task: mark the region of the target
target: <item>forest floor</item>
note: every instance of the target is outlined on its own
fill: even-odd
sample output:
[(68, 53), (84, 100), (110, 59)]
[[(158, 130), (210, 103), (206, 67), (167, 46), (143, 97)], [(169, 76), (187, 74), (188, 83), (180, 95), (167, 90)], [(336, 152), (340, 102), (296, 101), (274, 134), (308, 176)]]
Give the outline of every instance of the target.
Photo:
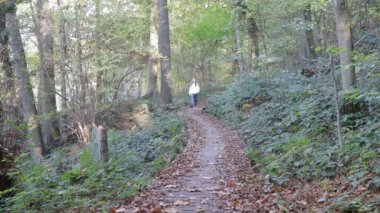
[[(203, 113), (201, 108), (195, 108), (185, 107), (178, 113), (187, 121), (188, 131), (188, 140), (187, 145), (183, 152), (179, 155), (169, 168), (160, 172), (155, 180), (154, 179), (147, 189), (134, 198), (132, 202), (128, 207), (123, 206), (113, 209), (117, 212), (165, 212), (169, 213), (176, 212), (233, 212), (238, 210), (236, 201), (243, 197), (236, 193), (239, 188), (243, 187), (246, 177), (250, 174), (250, 162), (244, 151), (245, 146), (243, 141), (240, 140), (235, 132), (224, 126), (222, 122)], [(239, 208), (243, 211), (251, 211), (254, 209), (242, 209), (248, 206)]]
[(130, 212), (143, 213), (147, 212), (158, 213), (196, 212), (268, 212), (272, 213), (279, 212), (325, 212), (324, 210), (330, 203), (329, 199), (330, 191), (339, 192), (347, 188), (348, 183), (343, 183), (338, 179), (329, 181), (328, 189), (321, 188), (317, 183), (301, 181), (295, 179), (285, 186), (281, 186), (270, 183), (267, 176), (253, 170), (246, 152), (246, 145), (238, 136), (237, 132), (228, 127), (221, 121), (203, 112), (202, 107), (197, 108), (183, 107), (178, 114), (187, 122), (187, 145), (167, 169), (162, 170), (146, 189), (132, 199), (128, 206), (123, 205), (110, 209), (110, 212)]

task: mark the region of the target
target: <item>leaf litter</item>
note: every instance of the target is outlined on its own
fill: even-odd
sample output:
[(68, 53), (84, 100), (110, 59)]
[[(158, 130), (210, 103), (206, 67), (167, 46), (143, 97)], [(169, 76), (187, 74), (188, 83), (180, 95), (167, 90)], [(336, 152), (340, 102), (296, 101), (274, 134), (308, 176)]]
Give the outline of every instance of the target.
[[(272, 184), (268, 177), (253, 171), (245, 151), (246, 147), (244, 142), (238, 137), (236, 132), (227, 127), (219, 120), (204, 114), (198, 109), (183, 108), (180, 112), (181, 116), (187, 121), (188, 131), (188, 142), (186, 148), (179, 154), (170, 167), (161, 171), (145, 190), (138, 194), (128, 206), (117, 207), (115, 212), (164, 212), (168, 213), (185, 212), (303, 212), (324, 212), (338, 194), (333, 192), (345, 191), (348, 184), (338, 177), (334, 180), (328, 182), (328, 188), (320, 187), (317, 183), (294, 180), (284, 186)], [(358, 194), (367, 191), (366, 187), (359, 185), (356, 190)]]

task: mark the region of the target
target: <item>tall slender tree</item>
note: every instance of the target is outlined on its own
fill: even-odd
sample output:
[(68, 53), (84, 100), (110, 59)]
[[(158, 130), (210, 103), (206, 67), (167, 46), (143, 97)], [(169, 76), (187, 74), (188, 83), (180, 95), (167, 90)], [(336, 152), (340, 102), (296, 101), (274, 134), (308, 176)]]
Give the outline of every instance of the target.
[(149, 25), (150, 29), (149, 34), (149, 39), (150, 47), (149, 51), (148, 68), (148, 84), (146, 93), (146, 97), (152, 100), (152, 99), (155, 100), (158, 96), (157, 76), (158, 70), (158, 42), (157, 21), (157, 6), (155, 0), (150, 0), (149, 11)]
[(254, 12), (250, 10), (244, 2), (242, 2), (241, 9), (242, 18), (246, 19), (247, 25), (247, 31), (249, 36), (250, 44), (250, 55), (248, 63), (248, 69), (254, 71), (258, 68), (258, 64), (256, 59), (259, 57), (259, 30)]
[(81, 26), (79, 16), (81, 8), (81, 3), (80, 1), (76, 1), (74, 11), (75, 9), (75, 35), (76, 39), (75, 54), (76, 72), (78, 73), (80, 82), (80, 107), (83, 109), (86, 103), (86, 85), (85, 74), (83, 69), (82, 58), (82, 45), (81, 30)]
[(10, 38), (10, 45), (13, 57), (13, 61), (16, 75), (18, 80), (18, 84), (20, 88), (20, 96), (22, 104), (23, 117), (25, 122), (27, 125), (27, 135), (28, 147), (31, 151), (31, 153), (34, 157), (38, 157), (47, 153), (47, 150), (43, 142), (41, 130), (40, 125), (37, 119), (37, 113), (32, 87), (27, 69), (27, 67), (23, 45), (20, 33), (18, 20), (16, 17), (16, 5), (9, 0), (9, 4), (11, 4), (6, 13), (6, 23)]
[(352, 58), (351, 53), (353, 49), (350, 13), (347, 0), (332, 0), (333, 5), (335, 14), (336, 30), (340, 52), (340, 59), (342, 78), (342, 86), (344, 91), (356, 86), (355, 85), (356, 81), (355, 72), (355, 68), (352, 62)]
[(61, 96), (61, 107), (62, 113), (61, 111), (60, 126), (60, 134), (61, 136), (60, 141), (62, 145), (65, 141), (66, 141), (68, 133), (67, 132), (67, 106), (67, 98), (66, 77), (67, 73), (66, 71), (68, 56), (68, 46), (66, 32), (65, 23), (65, 19), (63, 11), (60, 0), (57, 0), (57, 4), (59, 12), (59, 34), (60, 58), (60, 75), (59, 75), (61, 90), (60, 88)]
[(311, 7), (310, 3), (307, 3), (303, 12), (304, 18), (304, 25), (306, 37), (305, 40), (306, 41), (305, 43), (306, 57), (310, 59), (314, 59), (316, 57), (314, 40), (312, 24), (312, 16)]
[(59, 139), (59, 123), (57, 111), (56, 97), (54, 61), (54, 49), (53, 26), (54, 28), (52, 17), (48, 0), (37, 0), (36, 5), (36, 24), (37, 40), (40, 53), (40, 84), (41, 88), (39, 88), (42, 95), (41, 103), (43, 116), (42, 115), (43, 135), (44, 141), (48, 148), (50, 148), (55, 140)]
[[(101, 32), (100, 23), (101, 19), (100, 10), (100, 0), (95, 0), (95, 11), (96, 25), (95, 29), (96, 49), (96, 63), (99, 69), (100, 68), (102, 67), (102, 63), (100, 58), (101, 56), (101, 38), (100, 36)], [(102, 87), (103, 71), (98, 71), (96, 74), (96, 105), (97, 105), (101, 102), (103, 98), (103, 94), (101, 91)]]
[(157, 0), (158, 19), (159, 23), (159, 32), (158, 36), (159, 50), (161, 57), (160, 63), (161, 73), (161, 103), (167, 104), (172, 102), (172, 97), (171, 74), (171, 62), (170, 39), (169, 16), (168, 9), (167, 0)]
[(245, 65), (243, 53), (242, 50), (243, 52), (242, 46), (243, 48), (243, 41), (241, 37), (241, 21), (243, 0), (235, 0), (235, 11), (234, 9), (235, 16), (234, 20), (235, 34), (236, 44), (237, 56), (239, 64), (240, 74), (242, 74), (245, 70)]
[(4, 2), (0, 4), (0, 62), (2, 65), (2, 69), (4, 72), (1, 91), (3, 97), (1, 101), (2, 109), (4, 113), (4, 120), (3, 129), (5, 133), (12, 130), (10, 123), (15, 121), (17, 116), (17, 99), (15, 86), (14, 79), (14, 75), (10, 58), (8, 44), (9, 40), (8, 37), (8, 33), (6, 29), (5, 12), (5, 6)]

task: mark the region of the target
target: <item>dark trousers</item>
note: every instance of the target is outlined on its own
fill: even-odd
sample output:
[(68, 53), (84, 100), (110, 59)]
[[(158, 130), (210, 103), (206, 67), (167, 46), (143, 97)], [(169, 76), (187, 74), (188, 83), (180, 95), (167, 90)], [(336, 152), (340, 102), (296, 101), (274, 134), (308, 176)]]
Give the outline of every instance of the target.
[(193, 107), (197, 106), (197, 98), (198, 94), (191, 94), (191, 106)]

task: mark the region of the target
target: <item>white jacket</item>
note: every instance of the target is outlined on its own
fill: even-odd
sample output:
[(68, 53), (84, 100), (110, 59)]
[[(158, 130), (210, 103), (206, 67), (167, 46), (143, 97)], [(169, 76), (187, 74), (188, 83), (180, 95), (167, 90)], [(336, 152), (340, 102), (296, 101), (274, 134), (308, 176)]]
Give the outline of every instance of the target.
[(189, 91), (189, 95), (196, 94), (198, 94), (200, 90), (199, 85), (194, 83), (190, 86)]

